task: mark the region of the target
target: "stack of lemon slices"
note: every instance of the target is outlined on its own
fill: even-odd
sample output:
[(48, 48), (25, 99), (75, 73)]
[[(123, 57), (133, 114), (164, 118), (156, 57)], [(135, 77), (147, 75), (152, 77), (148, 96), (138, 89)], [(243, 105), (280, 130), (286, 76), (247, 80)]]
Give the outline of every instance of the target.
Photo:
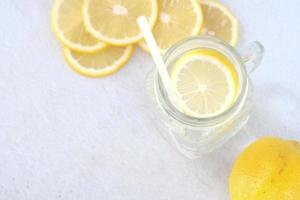
[(120, 69), (130, 60), (135, 46), (140, 45), (144, 50), (148, 51), (147, 46), (143, 40), (136, 21), (139, 16), (144, 16), (148, 19), (162, 54), (171, 46), (175, 43), (187, 37), (201, 34), (214, 36), (224, 40), (233, 46), (237, 44), (239, 32), (237, 19), (229, 12), (227, 8), (213, 0), (55, 0), (52, 12), (51, 19), (52, 29), (62, 45), (64, 50), (64, 56), (69, 65), (77, 72), (83, 75), (91, 77), (100, 77), (109, 75), (115, 73)]

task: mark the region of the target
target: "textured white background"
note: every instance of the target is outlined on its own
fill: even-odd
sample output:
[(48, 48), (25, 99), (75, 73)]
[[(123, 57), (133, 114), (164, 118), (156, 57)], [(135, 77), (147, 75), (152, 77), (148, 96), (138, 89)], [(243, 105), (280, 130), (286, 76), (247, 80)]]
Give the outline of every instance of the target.
[[(0, 200), (51, 200), (55, 199), (76, 200), (167, 200), (199, 200), (203, 199), (216, 200), (228, 199), (227, 179), (234, 159), (240, 148), (234, 145), (235, 141), (231, 141), (223, 148), (198, 160), (189, 160), (180, 155), (160, 137), (153, 121), (153, 116), (144, 89), (144, 81), (147, 73), (153, 66), (150, 57), (138, 49), (130, 63), (116, 75), (103, 79), (89, 79), (78, 75), (69, 69), (63, 59), (61, 49), (50, 29), (49, 18), (52, 0), (0, 0), (0, 7)], [(241, 21), (242, 45), (255, 39), (261, 41), (266, 47), (266, 56), (260, 68), (252, 75), (257, 97), (252, 118), (243, 132), (252, 134), (251, 138), (261, 135), (271, 134), (300, 140), (300, 2), (296, 0), (250, 0), (227, 0), (223, 2), (232, 8)], [(242, 140), (247, 143), (241, 135), (232, 140)]]

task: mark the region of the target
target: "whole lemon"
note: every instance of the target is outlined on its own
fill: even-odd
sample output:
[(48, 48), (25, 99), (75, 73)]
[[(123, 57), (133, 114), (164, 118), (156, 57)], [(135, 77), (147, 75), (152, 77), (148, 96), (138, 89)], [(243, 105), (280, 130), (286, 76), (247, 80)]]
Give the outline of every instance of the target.
[(258, 140), (246, 148), (238, 157), (234, 165), (229, 179), (230, 185), (230, 194), (231, 200), (300, 200), (300, 146), (299, 142), (286, 140), (274, 137), (265, 137)]

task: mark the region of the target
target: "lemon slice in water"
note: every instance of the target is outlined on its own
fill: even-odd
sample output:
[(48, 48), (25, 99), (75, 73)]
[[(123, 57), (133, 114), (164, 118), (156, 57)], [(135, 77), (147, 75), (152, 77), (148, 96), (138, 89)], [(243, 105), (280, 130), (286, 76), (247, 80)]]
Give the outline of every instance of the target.
[(173, 81), (181, 99), (181, 109), (189, 116), (200, 118), (206, 118), (215, 116), (227, 110), (234, 102), (237, 96), (238, 84), (238, 80), (236, 71), (233, 65), (222, 55), (211, 50), (194, 50), (188, 53), (187, 53), (176, 62), (171, 72), (171, 77)]

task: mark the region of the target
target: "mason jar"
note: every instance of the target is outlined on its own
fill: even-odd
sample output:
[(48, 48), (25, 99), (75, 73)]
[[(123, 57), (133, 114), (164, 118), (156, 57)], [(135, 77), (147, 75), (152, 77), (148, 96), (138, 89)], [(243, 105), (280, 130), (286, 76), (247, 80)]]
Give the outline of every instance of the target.
[(253, 103), (253, 84), (251, 83), (250, 74), (260, 63), (264, 54), (263, 46), (258, 42), (253, 42), (241, 56), (232, 46), (214, 37), (202, 36), (189, 38), (174, 45), (168, 50), (164, 56), (164, 61), (169, 71), (171, 70), (175, 62), (187, 52), (198, 49), (211, 49), (225, 56), (233, 65), (238, 75), (239, 85), (236, 101), (226, 110), (218, 115), (206, 118), (198, 118), (187, 115), (176, 108), (171, 102), (161, 80), (157, 71), (150, 72), (146, 81), (146, 89), (155, 107), (155, 123), (161, 127), (160, 134), (171, 144), (178, 149), (181, 153), (190, 158), (198, 158), (201, 154), (210, 152), (219, 147), (240, 131), (247, 122), (250, 116), (251, 107)]

